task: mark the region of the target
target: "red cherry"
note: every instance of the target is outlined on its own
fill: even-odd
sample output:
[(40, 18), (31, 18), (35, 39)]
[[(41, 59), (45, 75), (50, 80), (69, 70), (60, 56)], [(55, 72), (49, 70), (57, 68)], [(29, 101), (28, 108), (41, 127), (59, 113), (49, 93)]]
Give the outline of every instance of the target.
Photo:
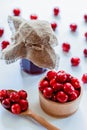
[(64, 52), (69, 52), (70, 48), (70, 44), (68, 43), (62, 43), (62, 48)]
[(71, 80), (71, 83), (75, 89), (77, 89), (81, 88), (81, 86), (79, 80), (77, 78), (73, 77)]
[(64, 83), (67, 79), (67, 74), (65, 73), (58, 72), (56, 78), (56, 80), (60, 83)]
[(19, 104), (13, 104), (11, 107), (11, 112), (14, 114), (20, 114), (21, 112), (21, 108)]
[(63, 89), (63, 84), (57, 83), (55, 83), (52, 87), (54, 92), (55, 92), (59, 91)]
[(28, 109), (28, 101), (23, 99), (21, 99), (19, 103), (22, 111), (24, 111)]
[(6, 98), (7, 98), (7, 90), (3, 89), (1, 90), (0, 91), (0, 99), (1, 101)]
[(87, 22), (87, 14), (85, 14), (84, 17), (85, 22)]
[(31, 14), (30, 17), (31, 20), (35, 20), (39, 18), (38, 17), (36, 14)]
[(85, 37), (87, 40), (87, 33), (86, 31), (84, 35)]
[(84, 49), (83, 52), (84, 56), (87, 57), (87, 49)]
[(59, 91), (57, 94), (57, 100), (62, 103), (64, 103), (68, 101), (68, 95), (62, 91)]
[(50, 80), (50, 86), (52, 86), (56, 83), (56, 79), (54, 78)]
[(10, 91), (7, 90), (7, 98), (10, 98)]
[(71, 95), (69, 97), (69, 101), (71, 101), (75, 100), (78, 96), (76, 92), (74, 90)]
[(70, 28), (72, 32), (75, 32), (77, 28), (77, 25), (75, 24), (70, 24)]
[(11, 107), (11, 103), (9, 98), (5, 98), (7, 99), (2, 100), (2, 104), (4, 108), (9, 109)]
[(80, 91), (79, 90), (75, 90), (75, 93), (77, 94), (77, 98), (80, 94)]
[(57, 27), (57, 23), (56, 22), (52, 22), (54, 23), (51, 23), (51, 26), (54, 31), (55, 31)]
[(57, 95), (55, 94), (53, 94), (52, 98), (53, 99), (51, 100), (56, 102), (57, 100)]
[(71, 83), (65, 83), (63, 88), (65, 93), (69, 94), (67, 95), (73, 94), (71, 93), (75, 90)]
[(72, 78), (71, 74), (67, 73), (66, 72), (67, 78), (66, 82), (71, 82), (71, 78)]
[(21, 12), (19, 8), (15, 8), (14, 10), (13, 8), (13, 12), (14, 16), (19, 16)]
[(84, 73), (82, 76), (82, 81), (83, 83), (87, 83), (87, 73)]
[(56, 72), (52, 70), (53, 71), (49, 71), (48, 70), (47, 75), (48, 80), (50, 80), (54, 78), (55, 78), (57, 73)]
[(80, 62), (80, 58), (78, 57), (72, 57), (71, 60), (71, 65), (74, 66), (78, 66)]
[(45, 90), (43, 89), (49, 86), (49, 82), (48, 81), (43, 79), (41, 82), (40, 80), (39, 89), (41, 91)]
[(4, 32), (4, 29), (2, 28), (0, 28), (0, 36), (1, 38)]
[(27, 92), (25, 90), (21, 90), (19, 91), (18, 92), (19, 97), (20, 95), (20, 99), (26, 99), (27, 97)]
[(49, 99), (52, 98), (53, 90), (52, 88), (48, 87), (46, 87), (43, 91), (43, 93), (44, 97)]
[(2, 49), (4, 49), (10, 44), (9, 41), (2, 41), (1, 46)]
[(20, 98), (20, 97), (17, 92), (11, 92), (10, 96), (10, 100), (15, 103), (19, 102)]
[(60, 11), (58, 7), (56, 7), (53, 9), (54, 15), (54, 16), (58, 16)]

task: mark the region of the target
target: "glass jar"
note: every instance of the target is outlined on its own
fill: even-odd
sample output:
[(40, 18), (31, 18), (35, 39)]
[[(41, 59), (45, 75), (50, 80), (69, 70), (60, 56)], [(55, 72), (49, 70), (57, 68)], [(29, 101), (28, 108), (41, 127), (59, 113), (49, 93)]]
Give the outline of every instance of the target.
[(30, 74), (40, 74), (46, 71), (46, 68), (41, 68), (35, 65), (30, 61), (26, 59), (21, 59), (20, 65), (22, 70), (27, 73)]

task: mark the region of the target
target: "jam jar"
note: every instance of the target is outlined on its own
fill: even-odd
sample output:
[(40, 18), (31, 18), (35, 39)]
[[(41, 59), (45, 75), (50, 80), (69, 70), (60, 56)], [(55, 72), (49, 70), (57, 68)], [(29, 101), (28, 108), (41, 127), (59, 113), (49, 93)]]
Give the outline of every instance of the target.
[(25, 72), (29, 74), (40, 74), (46, 71), (46, 68), (41, 68), (37, 66), (30, 61), (26, 59), (21, 59), (20, 63), (21, 69)]

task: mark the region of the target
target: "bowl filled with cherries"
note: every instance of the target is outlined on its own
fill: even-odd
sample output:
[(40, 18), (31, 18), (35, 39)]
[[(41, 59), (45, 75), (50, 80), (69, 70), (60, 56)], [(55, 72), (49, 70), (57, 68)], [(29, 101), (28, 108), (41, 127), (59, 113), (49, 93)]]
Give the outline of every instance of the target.
[(52, 116), (59, 117), (65, 117), (69, 116), (73, 114), (78, 110), (82, 95), (83, 91), (83, 89), (78, 78), (75, 77), (68, 73), (63, 70), (61, 70), (57, 72), (53, 70), (51, 70), (47, 72), (43, 79), (40, 80), (38, 90), (39, 88), (39, 95), (40, 105), (43, 110), (48, 114)]

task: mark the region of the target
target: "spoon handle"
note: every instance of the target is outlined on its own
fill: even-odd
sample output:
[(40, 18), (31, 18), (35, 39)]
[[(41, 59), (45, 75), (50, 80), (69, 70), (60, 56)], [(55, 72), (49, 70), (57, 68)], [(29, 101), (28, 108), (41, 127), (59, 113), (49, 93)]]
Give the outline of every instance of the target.
[[(29, 117), (33, 118), (35, 120), (39, 123), (46, 128), (48, 129), (46, 130), (61, 130), (47, 121), (42, 117), (34, 113), (30, 110), (29, 111)], [(31, 111), (31, 112), (30, 113), (30, 111)], [(28, 114), (27, 113), (27, 115), (28, 115)]]

